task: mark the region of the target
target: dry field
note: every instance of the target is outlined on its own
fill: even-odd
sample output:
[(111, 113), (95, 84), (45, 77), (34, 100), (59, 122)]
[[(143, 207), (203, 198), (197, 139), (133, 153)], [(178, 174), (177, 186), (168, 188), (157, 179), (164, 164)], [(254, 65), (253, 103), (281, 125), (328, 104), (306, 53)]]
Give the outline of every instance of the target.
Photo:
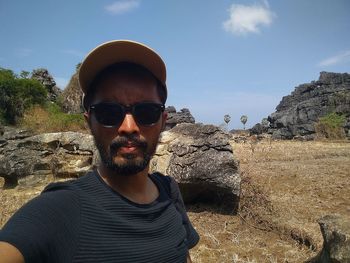
[[(317, 254), (322, 246), (322, 238), (317, 221), (322, 215), (337, 213), (350, 217), (350, 142), (308, 142), (286, 141), (272, 141), (266, 140), (259, 142), (253, 140), (245, 143), (232, 143), (235, 155), (239, 159), (242, 176), (242, 192), (239, 215), (220, 214), (210, 207), (189, 207), (189, 215), (201, 238), (200, 242), (191, 252), (193, 261), (198, 263), (217, 262), (303, 262)], [(0, 228), (9, 217), (24, 203), (29, 199), (39, 194), (45, 184), (32, 186), (31, 189), (18, 187), (16, 189), (0, 190)]]

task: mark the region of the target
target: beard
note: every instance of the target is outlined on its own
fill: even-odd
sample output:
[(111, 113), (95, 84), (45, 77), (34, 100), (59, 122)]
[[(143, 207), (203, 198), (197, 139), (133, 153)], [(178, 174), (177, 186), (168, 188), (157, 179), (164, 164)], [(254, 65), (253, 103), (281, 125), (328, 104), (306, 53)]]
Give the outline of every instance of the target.
[[(101, 158), (101, 162), (110, 170), (115, 172), (116, 174), (126, 176), (133, 175), (144, 170), (148, 165), (155, 150), (155, 146), (149, 151), (148, 143), (143, 139), (137, 138), (134, 136), (120, 136), (113, 140), (107, 150), (94, 136), (95, 143), (98, 150)], [(118, 150), (122, 147), (126, 147), (131, 142), (133, 146), (137, 147), (140, 154), (136, 155), (133, 153), (123, 153), (121, 156), (123, 160), (118, 160), (113, 157), (118, 154)]]

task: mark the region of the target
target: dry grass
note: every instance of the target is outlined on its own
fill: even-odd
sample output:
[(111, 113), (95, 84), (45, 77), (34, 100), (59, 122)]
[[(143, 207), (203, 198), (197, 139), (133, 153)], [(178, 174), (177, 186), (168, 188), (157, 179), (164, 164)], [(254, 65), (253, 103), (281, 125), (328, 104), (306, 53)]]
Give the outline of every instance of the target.
[(348, 196), (350, 189), (350, 142), (325, 142), (271, 141), (267, 140), (259, 142), (252, 140), (245, 143), (232, 143), (235, 154), (240, 161), (242, 176), (242, 197), (240, 205), (240, 214), (236, 216), (217, 215), (209, 212), (201, 213), (190, 213), (190, 217), (201, 236), (201, 240), (198, 246), (193, 249), (192, 254), (195, 262), (304, 262), (311, 257), (315, 256), (322, 246), (322, 237), (316, 220), (326, 214), (336, 213), (350, 215), (350, 200)]
[[(259, 142), (253, 140), (246, 143), (232, 143), (235, 155), (239, 158), (242, 175), (242, 194), (239, 215), (224, 215), (215, 213), (210, 207), (199, 212), (190, 208), (189, 216), (201, 237), (199, 244), (191, 250), (191, 254), (194, 262), (202, 263), (211, 262), (235, 262), (239, 263), (266, 262), (304, 262), (309, 258), (315, 256), (321, 247), (322, 243), (321, 234), (316, 220), (323, 215), (335, 213), (346, 215), (350, 215), (350, 199), (348, 198), (350, 190), (350, 142), (307, 142), (285, 141), (271, 141), (267, 140)], [(0, 200), (2, 205), (0, 209), (0, 226), (27, 200), (38, 194), (44, 185), (40, 185), (27, 189), (0, 190)]]
[(83, 118), (82, 114), (69, 114), (63, 113), (57, 105), (53, 104), (49, 104), (44, 108), (40, 106), (35, 106), (25, 112), (24, 116), (21, 120), (20, 124), (23, 128), (31, 130), (37, 133), (56, 132), (71, 131), (75, 131), (79, 132), (88, 133), (88, 128)]

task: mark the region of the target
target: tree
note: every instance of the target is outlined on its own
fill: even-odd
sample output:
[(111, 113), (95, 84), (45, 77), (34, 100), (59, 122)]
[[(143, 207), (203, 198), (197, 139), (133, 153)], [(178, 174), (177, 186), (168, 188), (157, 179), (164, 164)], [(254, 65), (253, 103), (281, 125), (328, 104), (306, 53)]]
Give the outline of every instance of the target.
[(20, 74), (20, 77), (24, 79), (25, 79), (29, 78), (30, 72), (22, 70)]
[(224, 120), (226, 124), (226, 129), (228, 132), (228, 123), (229, 123), (231, 119), (230, 115), (226, 114), (225, 116), (224, 114)]
[(18, 118), (23, 116), (24, 111), (31, 106), (37, 104), (43, 104), (46, 102), (47, 92), (44, 86), (36, 80), (24, 78), (20, 78), (10, 70), (6, 69), (0, 68), (0, 117), (5, 123), (12, 124), (17, 124)]
[(245, 125), (248, 119), (248, 118), (246, 115), (242, 115), (240, 118), (240, 120), (244, 126), (244, 131), (245, 129)]

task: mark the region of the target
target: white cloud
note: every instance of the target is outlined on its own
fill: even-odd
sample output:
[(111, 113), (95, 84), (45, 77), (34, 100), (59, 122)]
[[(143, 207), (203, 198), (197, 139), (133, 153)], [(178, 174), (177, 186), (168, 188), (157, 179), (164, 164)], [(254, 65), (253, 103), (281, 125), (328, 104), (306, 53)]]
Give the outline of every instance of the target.
[(28, 48), (18, 48), (16, 49), (15, 50), (15, 55), (18, 57), (26, 57), (30, 56), (33, 52), (33, 50)]
[(249, 5), (234, 4), (230, 7), (229, 11), (230, 15), (229, 19), (223, 23), (224, 30), (228, 32), (232, 33), (236, 35), (245, 35), (248, 33), (260, 33), (260, 26), (268, 26), (272, 24), (273, 20), (276, 16), (275, 13), (270, 10), (267, 0), (263, 0), (263, 5), (259, 4)]
[(129, 11), (138, 7), (140, 3), (138, 0), (121, 0), (123, 1), (118, 1), (106, 6), (105, 5), (105, 10), (110, 13), (114, 15), (117, 15), (125, 13)]
[(69, 50), (62, 50), (61, 52), (65, 54), (72, 55), (77, 57), (82, 58), (84, 57), (84, 53), (81, 52), (77, 50), (71, 49), (67, 49)]
[(69, 80), (69, 79), (61, 77), (55, 77), (54, 75), (54, 79), (56, 83), (56, 84), (59, 88), (63, 90), (64, 89), (65, 89), (68, 84)]
[(350, 61), (350, 50), (346, 50), (348, 51), (345, 51), (336, 55), (323, 60), (317, 65), (321, 67), (326, 66), (330, 66), (346, 62)]

